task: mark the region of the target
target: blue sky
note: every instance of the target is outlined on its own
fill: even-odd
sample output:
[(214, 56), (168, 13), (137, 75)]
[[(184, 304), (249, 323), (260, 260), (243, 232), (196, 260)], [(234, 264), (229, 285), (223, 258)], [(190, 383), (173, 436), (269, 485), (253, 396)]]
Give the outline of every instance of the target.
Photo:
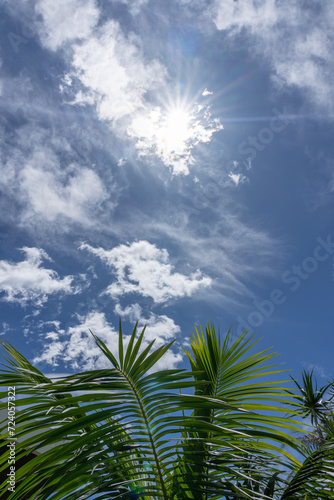
[(135, 321), (147, 326), (147, 342), (156, 338), (156, 346), (177, 339), (160, 366), (181, 367), (185, 361), (182, 351), (195, 324), (213, 319), (225, 332), (232, 323), (234, 335), (248, 327), (263, 338), (262, 347), (274, 346), (282, 363), (298, 377), (302, 369), (313, 367), (321, 383), (332, 376), (334, 267), (333, 192), (333, 139), (334, 4), (328, 1), (184, 0), (155, 1), (151, 0), (2, 0), (0, 8), (0, 87), (1, 247), (0, 264), (1, 334), (47, 373), (61, 373), (106, 366), (88, 330), (100, 336), (112, 349), (117, 349), (118, 316), (129, 334)]

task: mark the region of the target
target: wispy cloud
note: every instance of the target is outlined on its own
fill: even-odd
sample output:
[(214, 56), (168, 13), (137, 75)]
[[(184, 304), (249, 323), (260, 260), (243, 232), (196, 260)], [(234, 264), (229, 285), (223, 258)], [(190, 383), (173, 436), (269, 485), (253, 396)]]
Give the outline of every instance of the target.
[(0, 336), (7, 334), (7, 332), (11, 330), (11, 329), (8, 323), (6, 322), (2, 322), (2, 325), (0, 327)]
[(42, 267), (43, 261), (52, 261), (43, 249), (23, 247), (21, 250), (25, 253), (26, 259), (20, 262), (0, 261), (0, 291), (4, 293), (2, 300), (9, 302), (19, 303), (21, 306), (25, 306), (28, 302), (32, 303), (36, 306), (40, 306), (47, 301), (48, 296), (55, 294), (74, 294), (80, 292), (80, 287), (75, 285), (75, 280), (74, 276), (67, 276), (60, 278), (57, 272), (51, 269)]
[[(274, 0), (267, 0), (260, 2), (253, 0), (215, 0), (211, 9), (213, 19), (217, 28), (229, 32), (232, 36), (244, 29), (251, 38), (250, 45), (251, 50), (264, 58), (272, 66), (274, 83), (281, 89), (287, 87), (294, 87), (306, 93), (310, 100), (318, 106), (323, 111), (333, 113), (333, 100), (334, 96), (331, 78), (334, 68), (334, 41), (332, 35), (334, 24), (334, 3), (315, 1), (308, 4), (286, 0), (278, 3)], [(207, 3), (203, 2), (204, 9)]]
[(106, 250), (102, 248), (94, 248), (87, 244), (82, 244), (79, 248), (84, 249), (97, 256), (108, 265), (116, 275), (116, 280), (104, 291), (115, 299), (130, 293), (140, 294), (143, 297), (151, 297), (155, 303), (162, 303), (174, 298), (178, 298), (191, 295), (201, 288), (210, 286), (212, 282), (211, 278), (202, 274), (200, 269), (188, 276), (175, 272), (173, 267), (169, 262), (169, 255), (166, 249), (161, 250), (154, 245), (145, 240), (132, 243), (131, 245), (120, 245), (110, 250)]
[(321, 376), (320, 377), (328, 380), (331, 378), (331, 374), (325, 367), (318, 365), (312, 364), (302, 363), (303, 367), (307, 370), (309, 371), (313, 371), (315, 375)]

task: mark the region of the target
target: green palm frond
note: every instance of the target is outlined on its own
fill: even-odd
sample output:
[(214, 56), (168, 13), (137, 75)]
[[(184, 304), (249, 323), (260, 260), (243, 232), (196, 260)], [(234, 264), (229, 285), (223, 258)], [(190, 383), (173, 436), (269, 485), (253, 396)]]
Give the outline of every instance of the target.
[(282, 495), (281, 500), (295, 500), (300, 498), (307, 493), (307, 499), (326, 500), (334, 499), (334, 439), (331, 439), (313, 452), (307, 457), (301, 466), (295, 469), (294, 474), (290, 479)]
[[(120, 323), (118, 353), (112, 353), (104, 342), (94, 336), (97, 345), (110, 363), (110, 368), (85, 372), (54, 380), (48, 379), (8, 343), (2, 341), (4, 363), (0, 378), (2, 387), (16, 385), (18, 392), (16, 421), (17, 459), (29, 458), (29, 462), (18, 469), (16, 475), (17, 485), (11, 500), (69, 500), (88, 499), (95, 495), (98, 499), (141, 500), (212, 500), (226, 497), (260, 499), (275, 498), (273, 491), (280, 482), (277, 471), (284, 466), (289, 470), (300, 471), (301, 465), (290, 451), (302, 449), (302, 444), (290, 434), (300, 426), (291, 419), (284, 416), (292, 398), (287, 397), (283, 382), (273, 382), (272, 378), (281, 372), (272, 363), (273, 354), (267, 350), (253, 353), (256, 342), (245, 333), (231, 343), (228, 333), (223, 342), (212, 326), (207, 325), (205, 336), (200, 327), (192, 337), (190, 351), (186, 353), (192, 370), (156, 370), (156, 366), (172, 344), (153, 349), (153, 343), (143, 343), (145, 329), (138, 333), (136, 324), (125, 349), (122, 328)], [(2, 450), (6, 450), (8, 434), (5, 421), (1, 424)], [(7, 466), (6, 452), (0, 456), (0, 470), (5, 471)], [(7, 486), (3, 480), (1, 491)]]
[[(280, 455), (285, 454), (288, 460), (295, 461), (294, 457), (286, 451), (281, 449), (285, 445), (298, 449), (299, 444), (287, 431), (297, 430), (293, 420), (285, 417), (287, 401), (285, 390), (279, 382), (261, 382), (259, 378), (280, 373), (271, 362), (275, 354), (264, 351), (253, 354), (249, 354), (256, 344), (246, 331), (234, 342), (230, 343), (230, 330), (223, 341), (212, 325), (206, 324), (205, 335), (201, 328), (196, 329), (191, 340), (191, 351), (185, 351), (190, 361), (195, 380), (203, 384), (196, 388), (195, 395), (210, 400), (210, 405), (203, 404), (194, 410), (193, 417), (208, 424), (206, 427), (194, 426), (194, 431), (189, 434), (193, 451), (187, 455), (202, 458), (186, 462), (184, 466), (196, 470), (197, 474), (189, 474), (190, 479), (189, 488), (195, 490), (198, 479), (201, 484), (205, 475), (212, 492), (214, 484), (217, 493), (227, 485), (231, 475), (238, 479), (238, 484), (243, 480), (242, 488), (245, 493), (251, 483), (253, 498), (260, 498), (264, 491), (266, 482), (277, 470)], [(263, 469), (263, 481), (255, 480), (252, 467), (248, 467), (250, 455), (258, 470)], [(256, 492), (256, 484), (260, 484), (264, 487)]]
[(304, 445), (303, 451), (305, 459), (301, 466), (293, 468), (282, 497), (282, 500), (293, 500), (303, 498), (306, 493), (308, 500), (330, 499), (334, 497), (334, 436), (333, 413), (331, 407), (331, 399), (326, 397), (329, 384), (318, 389), (317, 385), (313, 372), (304, 370), (302, 374), (302, 385), (292, 378), (297, 388), (297, 393), (289, 391), (293, 398), (292, 406), (295, 410), (297, 414), (304, 418), (311, 417), (311, 422), (314, 426), (313, 432), (308, 433), (300, 438)]

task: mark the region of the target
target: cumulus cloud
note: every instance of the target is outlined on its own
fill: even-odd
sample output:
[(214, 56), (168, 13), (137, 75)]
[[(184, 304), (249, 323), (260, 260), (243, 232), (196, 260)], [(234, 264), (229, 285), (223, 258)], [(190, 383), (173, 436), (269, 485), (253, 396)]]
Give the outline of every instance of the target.
[(28, 302), (32, 302), (38, 307), (48, 300), (48, 296), (59, 293), (66, 294), (72, 294), (80, 292), (80, 287), (74, 285), (74, 276), (66, 276), (61, 279), (56, 271), (42, 267), (43, 261), (52, 261), (44, 250), (33, 247), (23, 247), (21, 250), (25, 253), (26, 259), (18, 263), (2, 260), (0, 262), (0, 291), (4, 293), (2, 300), (9, 302), (15, 302), (23, 306)]
[(160, 250), (154, 245), (144, 240), (132, 243), (131, 245), (120, 245), (111, 250), (106, 250), (102, 248), (94, 248), (87, 244), (82, 244), (80, 248), (85, 249), (97, 256), (107, 264), (116, 273), (116, 280), (104, 292), (109, 294), (115, 299), (127, 294), (135, 293), (145, 297), (151, 297), (155, 303), (162, 303), (174, 298), (190, 296), (199, 289), (203, 287), (209, 287), (212, 281), (210, 277), (203, 276), (200, 269), (188, 276), (175, 272), (173, 267), (169, 262), (169, 255), (166, 249)]
[(252, 37), (251, 50), (265, 57), (272, 67), (274, 82), (280, 87), (296, 87), (306, 93), (311, 100), (322, 109), (326, 108), (333, 112), (333, 104), (334, 92), (331, 84), (334, 67), (334, 39), (332, 34), (334, 26), (334, 4), (330, 2), (323, 2), (317, 1), (306, 4), (295, 1), (284, 0), (280, 2), (273, 0), (260, 1), (256, 0), (215, 0), (212, 10), (213, 18), (217, 28), (228, 32), (232, 35), (244, 30)]
[(57, 0), (57, 3), (53, 0), (39, 0), (35, 7), (36, 13), (42, 16), (43, 23), (40, 35), (43, 42), (46, 47), (52, 50), (57, 50), (66, 42), (70, 42), (79, 39), (83, 39), (90, 35), (99, 18), (99, 11), (94, 0)]
[[(66, 366), (76, 370), (87, 370), (109, 368), (110, 363), (97, 346), (93, 337), (90, 333), (90, 330), (101, 339), (115, 355), (118, 351), (118, 333), (108, 321), (103, 313), (93, 311), (84, 316), (77, 316), (78, 324), (64, 329), (55, 324), (55, 328), (44, 336), (46, 342), (43, 353), (34, 359), (35, 363), (45, 362), (56, 367), (61, 360)], [(155, 339), (155, 348), (166, 343), (180, 331), (179, 327), (171, 319), (166, 316), (151, 315), (148, 321), (144, 320), (147, 328), (141, 350), (145, 349), (150, 341)], [(180, 352), (170, 349), (155, 368), (160, 369), (174, 368), (182, 359)], [(130, 334), (124, 334), (123, 338), (125, 349), (130, 339)]]
[(181, 330), (179, 326), (175, 324), (174, 320), (165, 315), (157, 315), (151, 312), (148, 318), (145, 318), (141, 307), (138, 303), (130, 304), (123, 308), (118, 302), (115, 307), (115, 313), (120, 315), (123, 318), (127, 318), (132, 322), (138, 322), (139, 326), (146, 326), (147, 330), (145, 338), (150, 341), (157, 339), (158, 344), (161, 341), (160, 337), (163, 332), (163, 341), (174, 339)]
[(132, 114), (144, 106), (144, 96), (147, 91), (159, 87), (163, 81), (165, 74), (165, 68), (157, 61), (146, 62), (140, 50), (138, 41), (133, 34), (127, 38), (123, 33), (118, 23), (114, 21), (109, 21), (102, 26), (93, 36), (79, 44), (73, 45), (72, 71), (71, 76), (81, 83), (83, 87), (77, 91), (76, 99), (82, 102), (87, 99), (89, 103), (95, 102), (100, 119), (113, 121), (121, 119)]

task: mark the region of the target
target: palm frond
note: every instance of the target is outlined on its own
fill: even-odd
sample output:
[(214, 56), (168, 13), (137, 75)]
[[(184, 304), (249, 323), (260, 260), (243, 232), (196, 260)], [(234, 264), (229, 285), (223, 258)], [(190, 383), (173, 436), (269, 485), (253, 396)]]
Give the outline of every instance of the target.
[[(138, 333), (136, 324), (125, 349), (122, 327), (119, 323), (118, 353), (113, 353), (102, 340), (94, 336), (97, 345), (110, 363), (110, 368), (79, 373), (55, 380), (48, 379), (8, 343), (2, 342), (4, 365), (0, 376), (1, 386), (16, 385), (19, 391), (16, 416), (17, 458), (30, 458), (29, 462), (16, 471), (17, 486), (11, 500), (61, 500), (88, 499), (95, 495), (98, 499), (193, 500), (219, 499), (225, 496), (258, 499), (270, 498), (279, 479), (277, 473), (285, 462), (286, 467), (298, 472), (302, 466), (285, 447), (300, 451), (302, 445), (290, 432), (299, 428), (298, 423), (284, 416), (289, 399), (282, 382), (265, 381), (282, 372), (272, 363), (273, 354), (267, 350), (253, 353), (256, 341), (245, 333), (232, 343), (228, 333), (223, 342), (213, 325), (206, 325), (206, 336), (199, 327), (191, 341), (191, 351), (186, 353), (192, 370), (155, 370), (156, 365), (173, 343), (153, 349), (153, 343), (143, 343), (145, 329)], [(3, 450), (7, 443), (6, 422), (2, 422)], [(7, 466), (7, 456), (4, 452), (0, 458), (0, 468), (4, 471)], [(0, 488), (7, 487), (4, 480)]]

